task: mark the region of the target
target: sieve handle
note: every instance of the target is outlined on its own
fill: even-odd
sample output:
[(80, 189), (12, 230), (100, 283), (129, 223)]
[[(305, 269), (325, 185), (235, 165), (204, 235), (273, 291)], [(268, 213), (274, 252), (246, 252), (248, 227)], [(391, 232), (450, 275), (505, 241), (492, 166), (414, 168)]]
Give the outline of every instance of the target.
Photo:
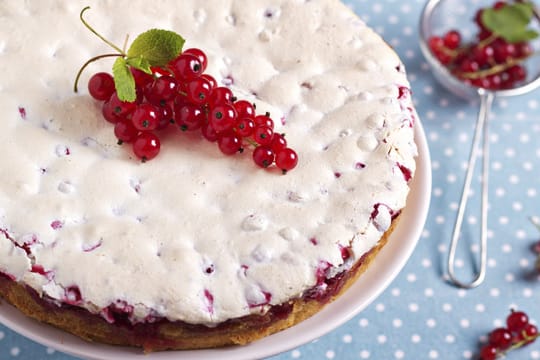
[[(452, 235), (448, 257), (448, 275), (450, 283), (460, 288), (469, 289), (476, 287), (484, 281), (486, 274), (487, 252), (487, 230), (488, 208), (488, 188), (489, 166), (489, 117), (495, 95), (495, 93), (481, 89), (478, 92), (481, 100), (474, 133), (473, 142), (470, 152), (467, 169), (460, 202)], [(460, 235), (468, 199), (470, 193), (471, 183), (479, 151), (479, 146), (482, 138), (482, 147), (481, 208), (480, 251), (480, 258), (479, 267), (472, 281), (468, 282), (464, 282), (458, 279), (455, 274), (455, 258), (457, 246), (459, 242)]]

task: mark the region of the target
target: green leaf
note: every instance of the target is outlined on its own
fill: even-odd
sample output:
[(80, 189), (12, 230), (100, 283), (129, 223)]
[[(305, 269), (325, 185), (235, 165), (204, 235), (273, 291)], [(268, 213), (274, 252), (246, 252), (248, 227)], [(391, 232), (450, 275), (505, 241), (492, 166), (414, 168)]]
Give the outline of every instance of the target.
[(539, 35), (537, 31), (530, 29), (525, 29), (527, 30), (518, 33), (508, 34), (506, 38), (505, 39), (510, 43), (516, 43), (528, 41), (532, 40), (538, 37)]
[(528, 28), (528, 27), (534, 14), (533, 9), (533, 5), (530, 3), (516, 3), (512, 4), (508, 4), (503, 7), (498, 9), (490, 8), (486, 8), (482, 13), (482, 21), (486, 28), (491, 31), (496, 35), (503, 38), (510, 43), (514, 43), (526, 41), (536, 38), (539, 34), (534, 30)]
[(130, 66), (140, 70), (148, 74), (152, 75), (152, 72), (150, 62), (146, 59), (141, 56), (133, 58), (127, 58), (126, 63)]
[(135, 80), (133, 75), (130, 70), (126, 60), (122, 57), (120, 57), (113, 63), (113, 75), (116, 89), (118, 97), (121, 101), (132, 102), (136, 100), (136, 93)]
[(128, 58), (139, 58), (146, 59), (151, 66), (164, 66), (180, 54), (185, 41), (180, 35), (172, 31), (157, 29), (151, 29), (139, 35), (133, 42), (128, 50), (127, 54)]

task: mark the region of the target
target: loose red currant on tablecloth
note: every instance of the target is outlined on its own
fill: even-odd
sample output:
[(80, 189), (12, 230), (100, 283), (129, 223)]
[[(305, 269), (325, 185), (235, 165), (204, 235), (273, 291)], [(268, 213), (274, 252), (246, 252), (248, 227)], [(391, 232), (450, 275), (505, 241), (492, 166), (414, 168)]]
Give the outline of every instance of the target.
[(527, 324), (529, 323), (529, 319), (527, 314), (525, 312), (519, 311), (511, 311), (506, 320), (507, 329), (513, 332), (519, 332), (524, 329)]
[[(532, 47), (528, 42), (538, 36), (537, 31), (528, 27), (533, 17), (532, 3), (528, 1), (517, 1), (513, 2), (497, 1), (490, 7), (482, 8), (477, 11), (474, 21), (478, 27), (478, 32), (474, 41), (463, 43), (462, 36), (459, 30), (452, 29), (441, 35), (432, 36), (427, 40), (427, 44), (432, 53), (439, 62), (447, 67), (450, 72), (459, 79), (474, 86), (494, 90), (498, 90), (512, 88), (525, 80), (527, 76), (524, 63), (532, 54)], [(510, 27), (500, 26), (506, 23), (515, 24)]]
[(492, 360), (497, 359), (506, 355), (511, 351), (530, 344), (536, 340), (539, 336), (537, 326), (529, 322), (529, 317), (525, 312), (512, 310), (506, 319), (506, 327), (501, 327), (494, 330), (489, 334), (488, 343), (481, 347), (479, 354), (479, 360)]
[(500, 350), (506, 350), (511, 346), (513, 338), (512, 333), (506, 328), (497, 328), (490, 333), (489, 338), (489, 343), (495, 347)]
[[(102, 114), (105, 120), (114, 124), (114, 133), (118, 140), (118, 144), (131, 143), (134, 154), (143, 161), (152, 160), (160, 151), (159, 132), (167, 128), (173, 122), (183, 131), (192, 131), (200, 129), (202, 137), (211, 142), (216, 142), (220, 151), (227, 155), (241, 153), (247, 148), (253, 148), (252, 158), (256, 165), (265, 168), (274, 164), (285, 173), (297, 166), (298, 157), (295, 151), (289, 148), (283, 134), (274, 133), (274, 122), (269, 113), (257, 114), (254, 104), (246, 100), (237, 100), (230, 88), (219, 85), (214, 77), (204, 72), (208, 65), (208, 56), (199, 48), (190, 48), (182, 51), (184, 40), (178, 34), (165, 30), (153, 29), (139, 35), (128, 50), (124, 51), (101, 36), (84, 20), (83, 15), (88, 7), (81, 11), (80, 18), (84, 25), (119, 53), (96, 56), (84, 64), (77, 75), (74, 88), (75, 92), (82, 71), (91, 62), (106, 57), (116, 57), (112, 75), (104, 72), (97, 73), (90, 78), (88, 88), (90, 95), (97, 100), (102, 101)], [(445, 37), (442, 46), (457, 47), (459, 43), (459, 33), (452, 33)]]

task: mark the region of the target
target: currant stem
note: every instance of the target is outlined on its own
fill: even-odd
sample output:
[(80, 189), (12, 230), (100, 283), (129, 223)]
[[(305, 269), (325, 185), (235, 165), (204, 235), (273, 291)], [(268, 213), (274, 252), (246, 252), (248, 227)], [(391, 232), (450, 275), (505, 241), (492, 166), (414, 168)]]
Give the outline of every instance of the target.
[(91, 63), (95, 61), (103, 58), (112, 57), (120, 57), (124, 55), (120, 54), (104, 54), (102, 55), (96, 56), (90, 59), (86, 62), (83, 65), (78, 72), (75, 79), (74, 83), (74, 87), (73, 89), (76, 94), (78, 91), (78, 82), (82, 73), (87, 66)]
[(479, 42), (477, 46), (480, 48), (484, 47), (488, 45), (498, 38), (498, 35), (494, 33), (490, 33), (492, 34), (485, 39)]
[(126, 35), (123, 46), (122, 51), (124, 53), (126, 53), (126, 51), (129, 39), (129, 34), (126, 34)]
[(540, 338), (540, 333), (537, 334), (532, 336), (527, 336), (522, 340), (512, 345), (507, 349), (497, 354), (497, 358), (503, 357), (503, 358), (511, 351), (522, 347), (534, 341), (539, 338)]
[(87, 23), (83, 16), (86, 11), (90, 9), (90, 6), (87, 6), (81, 10), (80, 15), (80, 19), (81, 21), (85, 26), (87, 28), (99, 38), (104, 42), (115, 50), (119, 52), (122, 56), (127, 56), (126, 53), (117, 46), (108, 40), (103, 36), (96, 31), (92, 26)]
[(247, 137), (247, 138), (244, 139), (248, 144), (256, 148), (257, 147), (260, 145), (258, 144), (253, 140), (252, 139)]
[(497, 65), (493, 65), (493, 66), (487, 69), (474, 72), (457, 72), (458, 75), (464, 78), (469, 79), (477, 79), (482, 78), (499, 73), (510, 68), (515, 65), (522, 63), (526, 58), (518, 58), (516, 59), (509, 59), (506, 63)]

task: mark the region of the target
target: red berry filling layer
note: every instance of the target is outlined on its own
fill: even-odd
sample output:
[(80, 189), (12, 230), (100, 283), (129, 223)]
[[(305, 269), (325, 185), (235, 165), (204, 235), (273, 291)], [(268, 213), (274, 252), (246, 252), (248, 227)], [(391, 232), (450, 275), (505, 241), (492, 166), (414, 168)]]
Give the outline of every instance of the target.
[[(53, 299), (46, 296), (41, 297), (36, 291), (28, 286), (24, 286), (24, 291), (34, 302), (30, 308), (35, 312), (61, 317), (68, 312), (70, 319), (75, 318), (77, 323), (92, 328), (97, 327), (103, 329), (108, 325), (108, 332), (118, 334), (133, 344), (138, 344), (148, 351), (175, 348), (179, 347), (178, 341), (163, 336), (163, 328), (178, 326), (189, 330), (190, 334), (198, 334), (202, 336), (222, 333), (226, 333), (235, 327), (250, 328), (254, 331), (267, 328), (272, 324), (285, 319), (294, 311), (294, 302), (308, 303), (313, 302), (325, 304), (340, 293), (347, 281), (355, 276), (371, 252), (368, 252), (348, 270), (339, 273), (331, 278), (324, 277), (331, 265), (319, 267), (317, 284), (300, 298), (283, 304), (269, 306), (267, 311), (263, 314), (250, 315), (243, 317), (229, 320), (212, 327), (196, 324), (190, 324), (180, 321), (170, 321), (161, 317), (150, 316), (142, 322), (133, 323), (133, 307), (124, 301), (117, 301), (101, 311), (99, 315), (91, 313), (78, 305), (83, 301), (79, 289), (75, 286), (66, 287), (66, 300), (60, 304)], [(15, 279), (7, 274), (0, 272), (0, 296), (8, 297), (15, 287), (23, 286), (17, 283)], [(213, 295), (206, 291), (204, 295), (210, 308), (213, 304)], [(86, 335), (86, 339), (94, 339), (90, 331)]]

